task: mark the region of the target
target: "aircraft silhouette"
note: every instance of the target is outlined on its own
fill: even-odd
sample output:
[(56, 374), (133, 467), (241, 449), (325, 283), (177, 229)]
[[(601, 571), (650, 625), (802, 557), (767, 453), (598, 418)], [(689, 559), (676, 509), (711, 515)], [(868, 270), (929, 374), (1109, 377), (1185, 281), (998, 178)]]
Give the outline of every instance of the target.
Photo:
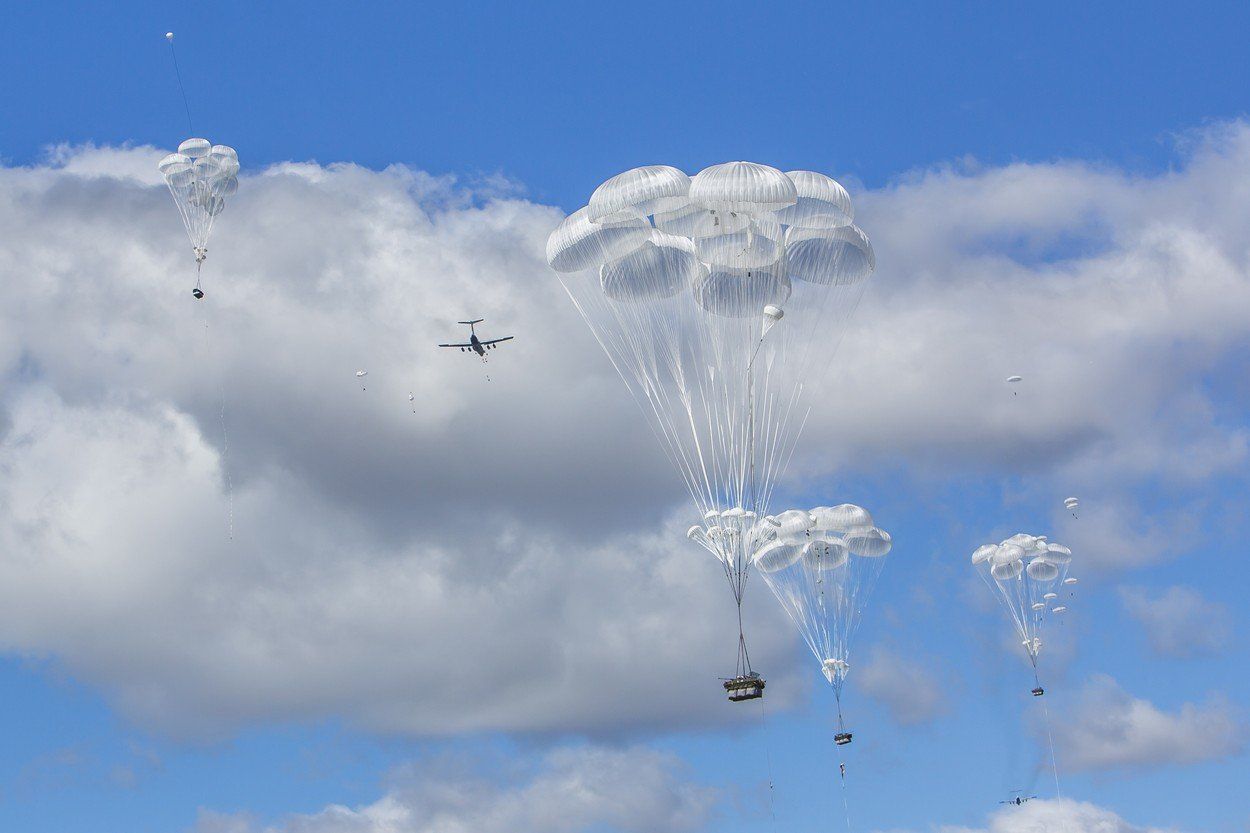
[(484, 322), (484, 318), (470, 321), (461, 321), (456, 323), (469, 325), (471, 329), (470, 340), (464, 343), (452, 343), (438, 344), (439, 348), (460, 348), (462, 352), (474, 353), (485, 360), (487, 350), (496, 348), (497, 344), (515, 338), (510, 336), (483, 341), (475, 334), (475, 324)]

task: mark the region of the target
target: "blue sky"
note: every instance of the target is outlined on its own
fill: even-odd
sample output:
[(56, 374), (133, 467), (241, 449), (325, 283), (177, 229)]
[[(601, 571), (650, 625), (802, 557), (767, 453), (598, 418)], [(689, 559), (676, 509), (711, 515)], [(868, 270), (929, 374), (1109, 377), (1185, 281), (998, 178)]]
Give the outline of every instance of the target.
[(283, 160), (352, 161), (375, 168), (402, 161), (436, 173), (502, 172), (524, 184), (536, 198), (571, 207), (611, 172), (660, 158), (686, 169), (731, 156), (834, 169), (877, 186), (912, 169), (969, 155), (988, 163), (1074, 157), (1150, 170), (1170, 164), (1172, 134), (1246, 112), (1245, 92), (1234, 80), (1250, 72), (1240, 36), (1250, 14), (1241, 3), (1212, 3), (1195, 12), (1167, 4), (1050, 4), (1043, 13), (988, 2), (951, 7), (883, 2), (869, 10), (819, 3), (789, 5), (786, 12), (736, 3), (637, 3), (621, 9), (545, 4), (213, 4), (194, 14), (157, 3), (83, 4), (23, 5), (8, 11), (2, 64), (6, 77), (24, 79), (0, 92), (6, 120), (2, 151), (11, 161), (29, 161), (49, 142), (166, 143), (183, 132), (183, 117), (162, 32), (175, 29), (195, 121), (245, 147), (254, 165)]
[[(1080, 382), (1049, 378), (1042, 348), (1015, 356), (1030, 381), (1020, 397), (1039, 410), (1062, 402), (1036, 424), (986, 429), (984, 447), (942, 420), (957, 414), (932, 399), (941, 365), (921, 366), (903, 327), (927, 318), (916, 301), (916, 318), (884, 314), (908, 290), (938, 298), (944, 282), (1002, 274), (1004, 281), (1106, 277), (1101, 254), (1124, 252), (1123, 266), (1148, 261), (1150, 223), (1125, 207), (1153, 188), (1178, 187), (1200, 218), (1205, 206), (1245, 205), (1221, 172), (1246, 170), (1243, 142), (1215, 134), (1246, 129), (1249, 8), (1207, 3), (1200, 11), (1166, 4), (1050, 4), (1041, 12), (1010, 4), (342, 4), (205, 5), (197, 14), (167, 4), (26, 4), (6, 9), (0, 34), (0, 163), (62, 173), (69, 189), (28, 211), (31, 226), (10, 226), (0, 277), (8, 285), (93, 287), (81, 303), (108, 308), (47, 321), (80, 348), (77, 361), (25, 331), (1, 342), (3, 427), (39, 424), (43, 408), (73, 426), (75, 408), (142, 415), (165, 407), (202, 422), (207, 405), (178, 380), (185, 357), (169, 351), (167, 373), (138, 351), (113, 365), (133, 278), (163, 277), (180, 244), (172, 210), (135, 184), (110, 185), (154, 224), (100, 244), (105, 213), (71, 207), (97, 181), (48, 158), (55, 144), (173, 147), (187, 132), (163, 32), (175, 31), (196, 131), (238, 147), (247, 174), (284, 162), (353, 163), (374, 173), (338, 173), (338, 184), (312, 197), (327, 222), (287, 237), (272, 219), (287, 195), (267, 194), (219, 232), (223, 271), (241, 286), (271, 277), (292, 289), (267, 309), (292, 319), (326, 301), (309, 326), (343, 349), (330, 362), (404, 365), (393, 299), (344, 292), (337, 302), (326, 283), (377, 265), (386, 244), (360, 237), (369, 258), (347, 256), (303, 283), (278, 260), (231, 262), (229, 235), (275, 253), (322, 245), (311, 241), (351, 210), (381, 211), (369, 194), (409, 194), (449, 237), (447, 269), (466, 269), (488, 289), (412, 291), (405, 301), (418, 323), (467, 297), (524, 334), (546, 326), (508, 305), (508, 269), (528, 281), (555, 278), (533, 269), (533, 253), (556, 214), (575, 209), (609, 175), (639, 164), (662, 162), (692, 171), (730, 158), (827, 171), (851, 185), (883, 266), (847, 358), (900, 354), (892, 379), (900, 405), (876, 439), (852, 413), (813, 427), (810, 478), (790, 484), (796, 505), (849, 501), (871, 508), (897, 544), (857, 642), (865, 660), (891, 656), (922, 670), (938, 701), (913, 725), (899, 725), (884, 695), (872, 697), (849, 683), (857, 737), (847, 765), (855, 830), (927, 830), (943, 823), (979, 827), (1009, 789), (1030, 786), (1049, 797), (1024, 660), (1002, 649), (1007, 623), (966, 569), (966, 553), (1022, 529), (1098, 552), (1067, 624), (1073, 646), (1048, 674), (1056, 722), (1083, 727), (1104, 675), (1183, 732), (1185, 710), (1232, 716), (1233, 735), (1244, 735), (1245, 332), (1218, 322), (1138, 337), (1125, 311), (1122, 330), (1106, 325), (1118, 308), (1046, 323), (1077, 343), (1109, 346), (1076, 362), (1097, 369)], [(232, 830), (196, 814), (246, 814), (258, 826), (340, 805), (375, 803), (412, 761), (469, 760), (500, 784), (540, 767), (552, 749), (637, 748), (670, 752), (679, 763), (675, 777), (720, 788), (713, 823), (723, 831), (766, 825), (764, 766), (754, 753), (768, 749), (778, 826), (792, 831), (841, 827), (829, 696), (795, 635), (779, 630), (774, 599), (756, 582), (749, 594), (780, 679), (764, 731), (717, 697), (708, 678), (707, 717), (687, 721), (686, 710), (536, 731), (520, 718), (433, 734), (296, 683), (281, 697), (257, 682), (181, 711), (164, 700), (210, 671), (170, 656), (164, 673), (133, 621), (112, 638), (89, 581), (6, 572), (16, 590), (84, 610), (81, 629), (0, 617), (0, 832), (100, 833)], [(292, 366), (276, 339), (300, 343), (281, 325), (249, 343), (243, 331), (267, 317), (236, 310), (232, 361), (242, 455), (256, 467), (240, 474), (241, 528), (253, 530), (258, 561), (223, 554), (236, 590), (260, 586), (285, 609), (286, 554), (302, 548), (390, 570), (413, 521), (360, 509), (321, 481), (373, 482), (406, 496), (415, 481), (439, 483), (471, 504), (490, 468), (461, 472), (421, 443), (444, 444), (434, 428), (411, 438), (374, 412), (327, 400), (356, 391), (327, 390), (316, 374), (276, 389), (264, 366)], [(1109, 809), (1141, 827), (1234, 832), (1250, 824), (1239, 790), (1250, 775), (1244, 740), (1223, 752), (1160, 748), (1153, 734), (1141, 750), (1113, 750), (1122, 763), (1066, 768), (1059, 756), (1065, 794)], [(1213, 646), (1181, 659), (1155, 648), (1125, 598), (1184, 587), (1198, 594), (1191, 627), (1214, 634)], [(928, 265), (904, 223), (928, 196), (1002, 189), (979, 208), (1010, 217), (951, 224), (963, 238)], [(658, 453), (640, 452), (623, 484), (646, 484), (654, 492), (602, 510), (612, 522), (645, 534), (679, 523), (682, 502)], [(543, 387), (542, 367), (505, 356), (496, 375), (525, 374), (525, 385), (465, 391), (437, 369), (412, 384), (523, 420), (552, 416), (529, 399), (557, 395)], [(103, 501), (99, 526), (151, 560), (197, 549), (193, 532), (149, 530), (144, 507)], [(1028, 216), (1029, 191), (1002, 186), (999, 171), (1063, 181), (1087, 202), (1094, 229)], [(1223, 288), (1247, 285), (1247, 237), (1234, 213), (1210, 244), (1227, 254)], [(520, 440), (470, 411), (446, 447), (469, 454)], [(597, 351), (569, 365), (604, 410), (632, 425), (628, 398), (601, 383)], [(38, 471), (22, 431), (5, 437), (3, 462), (12, 488)], [(455, 230), (484, 221), (504, 241), (495, 259), (465, 267), (473, 248)], [(65, 264), (34, 252), (46, 232), (82, 241), (98, 260)], [(266, 510), (275, 518), (338, 518), (340, 530), (311, 526), (307, 538), (257, 531)], [(554, 523), (530, 529), (536, 548), (585, 547), (586, 541)], [(398, 185), (377, 172), (395, 163), (457, 181)], [(40, 551), (20, 524), (0, 539), (0, 560)], [(524, 509), (491, 492), (481, 510), (500, 513), (500, 540)], [(12, 323), (40, 308), (40, 291), (3, 296)], [(138, 454), (83, 453), (82, 471), (124, 467)], [(156, 302), (133, 315), (136, 329), (152, 324), (184, 300)], [(1090, 515), (1069, 523), (1058, 505), (1069, 492), (1084, 498)], [(961, 337), (934, 317), (934, 357)], [(536, 473), (516, 490), (567, 494)], [(81, 150), (68, 152), (85, 165), (115, 165)], [(1112, 333), (1105, 341), (1081, 340), (1078, 327)], [(997, 385), (999, 356), (978, 355)], [(157, 253), (124, 266), (108, 254)], [(289, 504), (264, 496), (266, 487), (296, 494)], [(930, 436), (916, 403), (934, 405)], [(130, 585), (121, 568), (98, 581)]]

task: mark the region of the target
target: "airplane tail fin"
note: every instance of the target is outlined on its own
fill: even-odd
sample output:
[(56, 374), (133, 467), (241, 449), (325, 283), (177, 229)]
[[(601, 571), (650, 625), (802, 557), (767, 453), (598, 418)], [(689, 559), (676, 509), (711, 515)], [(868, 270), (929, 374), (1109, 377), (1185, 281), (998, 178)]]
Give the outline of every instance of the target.
[(460, 321), (456, 323), (462, 324), (469, 325), (474, 325), (477, 323), (482, 323), (485, 319), (478, 319), (470, 321)]

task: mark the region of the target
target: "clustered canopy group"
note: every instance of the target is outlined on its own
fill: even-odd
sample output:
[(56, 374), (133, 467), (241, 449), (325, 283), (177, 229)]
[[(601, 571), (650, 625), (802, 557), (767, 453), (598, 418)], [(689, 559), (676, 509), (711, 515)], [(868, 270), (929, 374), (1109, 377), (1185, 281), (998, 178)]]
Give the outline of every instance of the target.
[(703, 520), (702, 542), (722, 563), (740, 607), (744, 581), (755, 555), (752, 525), (767, 515), (772, 489), (794, 447), (795, 440), (841, 338), (842, 325), (854, 310), (876, 262), (868, 237), (853, 224), (854, 212), (847, 190), (826, 175), (808, 171), (784, 172), (765, 165), (740, 161), (711, 166), (692, 176), (663, 164), (632, 169), (601, 183), (585, 206), (566, 218), (548, 237), (548, 261), (643, 410), (694, 499)]
[(182, 218), (193, 248), (197, 263), (202, 263), (207, 254), (207, 243), (214, 220), (224, 209), (226, 197), (234, 195), (238, 187), (237, 177), (240, 167), (236, 151), (229, 146), (212, 144), (204, 138), (190, 138), (181, 143), (177, 152), (164, 157), (158, 166), (169, 188)]
[(997, 591), (1012, 620), (1024, 647), (1035, 666), (1042, 644), (1040, 633), (1047, 614), (1062, 614), (1067, 608), (1057, 600), (1060, 586), (1075, 584), (1078, 580), (1067, 576), (1073, 552), (1062, 544), (1048, 542), (1046, 537), (1018, 533), (998, 543), (983, 545), (972, 553), (971, 562), (978, 570), (987, 584)]
[(823, 174), (807, 171), (787, 172), (751, 162), (732, 162), (709, 167), (692, 177), (670, 166), (648, 166), (627, 171), (606, 181), (595, 190), (588, 205), (569, 216), (549, 237), (547, 253), (550, 265), (559, 272), (575, 272), (597, 267), (604, 296), (622, 302), (655, 300), (683, 294), (710, 314), (734, 318), (758, 317), (766, 306), (782, 307), (790, 298), (795, 280), (820, 285), (851, 284), (864, 280), (876, 265), (868, 237), (854, 225), (850, 196), (840, 184)]
[(797, 626), (839, 698), (849, 668), (849, 648), (861, 614), (893, 543), (890, 534), (876, 527), (869, 511), (852, 503), (837, 506), (788, 511), (764, 519), (759, 538), (761, 544), (754, 557), (754, 565)]

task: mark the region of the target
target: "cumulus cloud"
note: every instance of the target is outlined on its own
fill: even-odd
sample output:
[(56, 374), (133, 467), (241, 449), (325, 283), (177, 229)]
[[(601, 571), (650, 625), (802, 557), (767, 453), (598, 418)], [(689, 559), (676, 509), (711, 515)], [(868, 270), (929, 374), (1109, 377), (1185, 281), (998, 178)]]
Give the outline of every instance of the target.
[[(191, 301), (192, 257), (167, 192), (144, 173), (161, 152), (151, 148), (59, 148), (45, 165), (0, 170), (0, 641), (10, 651), (52, 655), (143, 724), (175, 732), (271, 719), (338, 716), (375, 730), (419, 735), (482, 729), (609, 732), (723, 718), (714, 681), (733, 661), (732, 608), (715, 564), (676, 532), (689, 523), (681, 486), (619, 381), (544, 263), (544, 239), (562, 214), (494, 183), (475, 188), (407, 169), (289, 163), (246, 175), (210, 241), (203, 304)], [(859, 198), (860, 218), (875, 239), (881, 270), (842, 349), (839, 400), (856, 406), (814, 411), (794, 471), (800, 477), (898, 458), (923, 471), (1033, 473), (1045, 484), (1078, 478), (1112, 492), (1166, 472), (1179, 486), (1245, 465), (1246, 430), (1192, 381), (1247, 338), (1250, 288), (1245, 269), (1245, 179), (1250, 170), (1250, 129), (1240, 125), (1205, 139), (1180, 171), (1148, 179), (1071, 163), (930, 171)], [(758, 584), (748, 594), (755, 657), (767, 657), (770, 676), (798, 673), (797, 640)], [(454, 320), (485, 316), (485, 331), (518, 335), (490, 364), (432, 346), (461, 333)], [(646, 673), (655, 697), (638, 698), (631, 682)], [(1017, 371), (1027, 378), (1013, 398), (1001, 380)], [(354, 383), (358, 368), (370, 370), (366, 392)]]
[[(1122, 489), (1125, 483), (1162, 476), (1193, 483), (1219, 471), (1236, 471), (1247, 459), (1247, 428), (1192, 383), (1247, 337), (1246, 319), (1233, 310), (1250, 303), (1245, 231), (1219, 212), (1247, 198), (1239, 189), (1218, 180), (1250, 170), (1250, 131), (1240, 125), (1206, 136), (1183, 171), (1149, 179), (1076, 163), (1018, 164), (996, 169), (930, 170), (858, 198), (857, 221), (872, 232), (880, 269), (842, 349), (837, 375), (850, 407), (818, 410), (814, 426), (839, 437), (829, 453), (874, 461), (895, 456), (947, 470), (951, 463), (1056, 476), (1053, 501), (1059, 504), (1073, 481), (1089, 488)], [(1003, 382), (1012, 373), (1025, 377), (1018, 387)]]
[(1088, 495), (1076, 516), (1066, 510), (1056, 509), (1054, 523), (1057, 537), (1071, 546), (1076, 557), (1073, 563), (1073, 571), (1133, 569), (1188, 553), (1199, 539), (1199, 523), (1194, 511), (1183, 507), (1170, 509), (1155, 513), (1146, 510), (1126, 495), (1104, 490), (1102, 494)]
[(1232, 622), (1230, 612), (1225, 606), (1206, 599), (1196, 590), (1183, 586), (1172, 586), (1156, 596), (1143, 587), (1126, 587), (1120, 589), (1120, 597), (1126, 611), (1139, 622), (1153, 650), (1162, 657), (1183, 659), (1219, 653), (1225, 649), (1232, 633)]
[(1004, 808), (991, 816), (984, 828), (972, 828), (957, 826), (942, 826), (937, 829), (942, 833), (1030, 833), (1039, 831), (1062, 830), (1071, 833), (1165, 833), (1168, 829), (1132, 823), (1111, 810), (1090, 803), (1061, 799), (1055, 800), (1037, 799), (1021, 805)]
[[(248, 721), (343, 714), (367, 728), (421, 735), (488, 729), (610, 732), (622, 727), (729, 720), (717, 681), (732, 665), (736, 640), (728, 628), (734, 609), (715, 565), (697, 557), (674, 526), (591, 541), (514, 521), (489, 519), (453, 535), (431, 533), (388, 545), (352, 512), (319, 496), (294, 477), (273, 475), (238, 487), (231, 510), (220, 490), (219, 458), (184, 416), (168, 409), (74, 409), (45, 394), (25, 400), (17, 410), (12, 444), (0, 460), (9, 475), (0, 486), (6, 523), (1, 532), (7, 580), (0, 619), (9, 648), (27, 651), (52, 644), (63, 661), (110, 692), (128, 717), (173, 733), (213, 731)], [(758, 653), (778, 658), (777, 675), (796, 647), (780, 615), (756, 632)], [(638, 675), (645, 675), (652, 696), (638, 697)], [(235, 513), (235, 539), (225, 539), (229, 511)]]
[(895, 721), (901, 725), (910, 726), (928, 722), (945, 711), (947, 704), (944, 686), (935, 672), (915, 658), (906, 658), (886, 649), (878, 649), (869, 656), (868, 661), (855, 671), (856, 683), (864, 693), (884, 703)]
[(1073, 715), (1055, 725), (1055, 735), (1066, 766), (1089, 770), (1149, 768), (1171, 765), (1186, 765), (1227, 758), (1241, 753), (1245, 747), (1247, 727), (1239, 712), (1224, 697), (1214, 696), (1203, 703), (1183, 703), (1177, 711), (1166, 711), (1145, 700), (1126, 693), (1111, 677), (1100, 675), (1093, 678), (1082, 691)]
[(393, 833), (577, 833), (595, 831), (630, 833), (674, 833), (703, 829), (711, 816), (717, 790), (690, 781), (675, 758), (642, 748), (614, 750), (593, 747), (554, 752), (541, 761), (535, 771), (502, 783), (453, 765), (449, 772), (447, 760), (398, 772), (385, 796), (372, 803), (357, 807), (331, 805), (313, 814), (297, 815), (263, 826), (247, 816), (202, 813), (195, 833)]
[[(559, 754), (544, 762), (542, 771), (528, 779), (500, 785), (458, 771), (453, 774), (410, 768), (397, 775), (395, 785), (379, 800), (356, 808), (333, 804), (311, 814), (294, 815), (266, 824), (252, 816), (202, 811), (193, 833), (423, 833), (435, 831), (442, 833), (577, 833), (581, 831), (691, 831), (714, 829), (716, 790), (690, 782), (669, 758), (640, 750), (606, 753), (602, 749)], [(1072, 833), (1166, 833), (1171, 829), (1137, 824), (1102, 806), (1067, 799), (1035, 799), (1019, 806), (1005, 807), (990, 815), (982, 828), (936, 824), (930, 829), (942, 833), (1035, 833), (1040, 830), (1063, 830)]]

